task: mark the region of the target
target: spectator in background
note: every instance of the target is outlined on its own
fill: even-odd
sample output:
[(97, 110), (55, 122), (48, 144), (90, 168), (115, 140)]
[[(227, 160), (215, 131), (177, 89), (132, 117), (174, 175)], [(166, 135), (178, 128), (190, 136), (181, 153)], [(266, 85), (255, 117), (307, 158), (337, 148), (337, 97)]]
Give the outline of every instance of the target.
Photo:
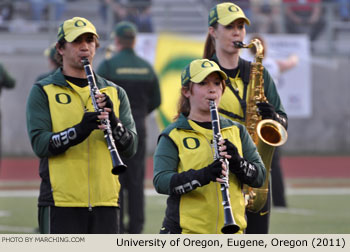
[(3, 23), (12, 19), (13, 11), (13, 2), (12, 2), (9, 0), (5, 0), (0, 2), (0, 25), (4, 24)]
[(39, 75), (36, 81), (38, 81), (54, 73), (61, 65), (58, 61), (55, 56), (56, 54), (56, 44), (54, 44), (52, 45), (44, 51), (44, 56), (46, 56), (48, 60), (48, 64), (50, 71), (46, 73)]
[[(128, 168), (125, 173), (121, 174), (119, 178), (121, 185), (120, 201), (121, 207), (121, 233), (130, 233), (137, 234), (142, 232), (144, 221), (144, 177), (146, 166), (145, 162), (146, 152), (146, 116), (160, 105), (161, 100), (158, 79), (153, 69), (150, 64), (141, 58), (134, 52), (137, 30), (134, 24), (126, 21), (117, 24), (114, 33), (116, 54), (100, 63), (97, 73), (103, 77), (118, 84), (125, 89), (130, 100), (130, 103), (136, 125), (136, 129), (139, 137), (138, 148), (135, 156), (129, 160), (124, 160)], [(126, 208), (129, 218), (129, 222), (128, 227), (124, 227), (123, 217)]]
[(350, 21), (350, 0), (338, 0), (339, 9), (339, 13), (341, 20), (346, 22), (349, 21)]
[(254, 25), (256, 32), (261, 33), (282, 33), (283, 31), (281, 16), (281, 0), (251, 0), (252, 12), (254, 16)]
[(322, 31), (324, 27), (325, 23), (322, 13), (322, 0), (283, 0), (285, 7), (285, 14), (286, 28), (288, 33), (305, 33), (309, 35), (311, 41), (315, 41)]
[[(279, 81), (281, 74), (293, 68), (298, 64), (299, 60), (298, 55), (294, 54), (289, 55), (286, 59), (274, 59), (269, 57), (267, 44), (265, 40), (262, 36), (258, 35), (253, 35), (250, 39), (259, 39), (262, 43), (264, 49), (263, 54), (263, 66), (267, 69), (271, 76), (277, 87), (279, 86)], [(272, 160), (271, 167), (271, 174), (272, 202), (275, 207), (287, 207), (287, 203), (285, 198), (285, 194), (283, 176), (280, 159), (280, 148), (276, 147)], [(256, 53), (256, 48), (252, 47), (250, 50), (251, 53), (254, 57)]]
[(100, 14), (104, 23), (107, 23), (107, 20), (109, 9), (112, 11), (113, 17), (113, 21), (116, 23), (126, 19), (127, 13), (127, 12), (124, 1), (118, 0), (99, 0), (100, 2)]
[[(32, 19), (35, 21), (40, 21), (44, 20), (44, 15), (52, 6), (54, 9), (54, 20), (57, 21), (62, 17), (63, 13), (64, 13), (66, 0), (29, 0), (31, 4), (32, 14)], [(47, 18), (50, 19), (50, 17)]]
[(113, 13), (114, 22), (118, 23), (122, 21), (128, 21), (135, 24), (139, 32), (145, 33), (149, 33), (153, 32), (153, 27), (151, 15), (151, 4), (152, 6), (151, 0), (100, 0), (100, 11), (103, 21), (106, 22), (106, 18), (109, 7)]
[(127, 20), (136, 24), (137, 27), (139, 32), (148, 33), (154, 32), (153, 31), (153, 26), (151, 16), (151, 0), (129, 0), (129, 4), (130, 6), (129, 11), (127, 16)]
[[(15, 87), (15, 80), (7, 71), (1, 63), (0, 64), (0, 94), (1, 96), (1, 92), (2, 88), (6, 88), (11, 89)], [(0, 161), (1, 159), (1, 110), (0, 112)]]

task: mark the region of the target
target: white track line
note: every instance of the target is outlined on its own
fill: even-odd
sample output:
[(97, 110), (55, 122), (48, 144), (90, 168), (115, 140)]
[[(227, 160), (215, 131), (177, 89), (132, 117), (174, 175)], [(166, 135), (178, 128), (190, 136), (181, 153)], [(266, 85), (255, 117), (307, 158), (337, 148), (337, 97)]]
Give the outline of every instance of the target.
[[(289, 195), (349, 195), (350, 193), (350, 188), (340, 188), (332, 187), (328, 188), (324, 187), (325, 188), (286, 188), (286, 194)], [(0, 197), (38, 197), (40, 191), (36, 190), (0, 190)], [(146, 189), (145, 191), (145, 195), (148, 196), (164, 196), (166, 195), (159, 194), (154, 190), (156, 189)]]
[(0, 231), (5, 232), (22, 233), (36, 233), (36, 229), (31, 227), (26, 227), (14, 226), (10, 226), (0, 225)]
[(298, 215), (309, 216), (314, 214), (315, 212), (315, 211), (307, 209), (297, 208), (289, 208), (291, 207), (286, 208), (276, 207), (272, 207), (271, 213), (282, 213)]
[(286, 194), (289, 195), (349, 195), (350, 193), (350, 188), (340, 188), (332, 187), (330, 188), (287, 188), (286, 190)]

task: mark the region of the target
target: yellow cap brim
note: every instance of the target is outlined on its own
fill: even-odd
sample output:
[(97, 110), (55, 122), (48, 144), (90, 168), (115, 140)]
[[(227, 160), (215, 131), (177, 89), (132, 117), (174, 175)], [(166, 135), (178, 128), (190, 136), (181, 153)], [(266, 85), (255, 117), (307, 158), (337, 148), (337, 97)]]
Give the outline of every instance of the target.
[(199, 83), (201, 82), (208, 76), (212, 73), (214, 72), (218, 72), (223, 79), (224, 80), (228, 79), (227, 78), (227, 75), (221, 70), (217, 68), (209, 68), (205, 70), (192, 77), (190, 80), (195, 83)]
[(218, 19), (220, 20), (216, 21), (222, 25), (226, 26), (235, 21), (238, 19), (243, 19), (247, 25), (250, 25), (250, 23), (249, 19), (244, 16), (239, 15), (235, 16), (231, 15), (233, 16), (228, 16), (224, 18)]
[(92, 29), (88, 27), (85, 28), (79, 29), (78, 29), (74, 31), (70, 32), (65, 36), (65, 40), (68, 42), (73, 42), (76, 38), (85, 33), (91, 33), (97, 36), (97, 38), (99, 38), (98, 34)]

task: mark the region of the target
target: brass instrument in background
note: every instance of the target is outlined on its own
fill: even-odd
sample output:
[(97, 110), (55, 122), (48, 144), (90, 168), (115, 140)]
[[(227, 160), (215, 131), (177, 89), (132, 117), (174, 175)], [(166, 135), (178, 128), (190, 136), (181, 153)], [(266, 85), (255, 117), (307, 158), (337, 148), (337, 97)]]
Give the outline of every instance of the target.
[(247, 129), (255, 144), (265, 166), (266, 170), (266, 178), (263, 186), (259, 188), (253, 188), (246, 185), (243, 186), (243, 190), (245, 194), (246, 202), (247, 206), (246, 207), (248, 211), (256, 213), (262, 209), (266, 202), (268, 194), (269, 178), (272, 158), (274, 153), (275, 147), (283, 145), (287, 140), (288, 137), (286, 129), (279, 123), (271, 119), (262, 120), (262, 119), (258, 112), (257, 103), (262, 102), (268, 102), (264, 94), (263, 65), (262, 66), (263, 54), (263, 47), (261, 41), (257, 39), (254, 39), (247, 45), (240, 42), (235, 42), (235, 47), (240, 48), (250, 48), (255, 47), (256, 50), (255, 61), (251, 63), (250, 79), (248, 86), (248, 98), (246, 112), (246, 119), (245, 124)]

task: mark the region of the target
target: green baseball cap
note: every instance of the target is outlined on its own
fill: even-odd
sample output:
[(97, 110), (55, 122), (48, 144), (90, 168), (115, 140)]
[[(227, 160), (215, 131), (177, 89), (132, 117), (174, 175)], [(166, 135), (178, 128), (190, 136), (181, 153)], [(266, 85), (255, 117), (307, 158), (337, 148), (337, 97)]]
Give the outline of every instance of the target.
[(126, 21), (121, 21), (123, 22), (119, 22), (115, 27), (113, 35), (119, 37), (119, 38), (132, 39), (136, 37), (137, 32), (137, 28), (133, 23)]
[(214, 61), (211, 61), (207, 59), (198, 59), (191, 62), (191, 63), (186, 66), (182, 72), (181, 78), (181, 82), (182, 86), (187, 86), (189, 83), (191, 81), (195, 83), (199, 83), (203, 81), (207, 76), (214, 72), (218, 72), (223, 79), (223, 80), (227, 80), (227, 76)]
[(208, 20), (208, 26), (212, 26), (216, 23), (218, 22), (222, 25), (226, 26), (236, 20), (240, 18), (244, 19), (244, 21), (248, 24), (246, 25), (250, 25), (250, 21), (249, 20), (245, 15), (241, 8), (237, 5), (236, 5), (232, 3), (226, 2), (224, 3), (218, 4), (211, 9), (209, 13)]
[(60, 41), (63, 37), (68, 42), (72, 42), (79, 36), (85, 33), (91, 33), (99, 37), (96, 31), (95, 27), (91, 22), (84, 18), (80, 17), (74, 17), (74, 18), (64, 21), (65, 22), (59, 26), (57, 37), (57, 41)]

